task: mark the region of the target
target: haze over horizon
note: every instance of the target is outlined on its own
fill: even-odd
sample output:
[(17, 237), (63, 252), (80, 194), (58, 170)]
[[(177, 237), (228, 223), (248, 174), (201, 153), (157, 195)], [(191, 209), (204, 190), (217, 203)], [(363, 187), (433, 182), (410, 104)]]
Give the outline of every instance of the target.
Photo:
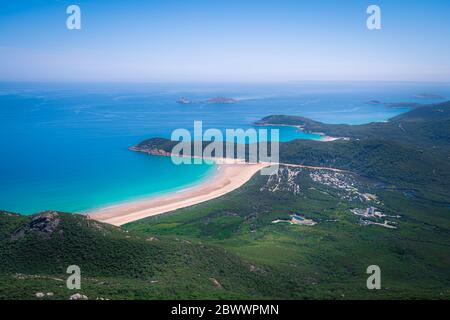
[[(220, 3), (202, 0), (128, 1), (70, 1), (33, 0), (25, 2), (2, 1), (0, 9), (0, 81), (184, 82), (270, 82), (303, 81), (385, 81), (450, 82), (450, 22), (448, 18), (450, 2), (438, 0), (426, 1), (372, 1), (358, 0), (339, 2), (329, 0), (317, 1), (242, 1), (232, 0)], [(382, 12), (382, 29), (370, 31), (366, 28), (367, 7), (372, 4), (380, 5)], [(75, 3), (81, 7), (81, 30), (67, 30), (66, 25), (66, 7)]]

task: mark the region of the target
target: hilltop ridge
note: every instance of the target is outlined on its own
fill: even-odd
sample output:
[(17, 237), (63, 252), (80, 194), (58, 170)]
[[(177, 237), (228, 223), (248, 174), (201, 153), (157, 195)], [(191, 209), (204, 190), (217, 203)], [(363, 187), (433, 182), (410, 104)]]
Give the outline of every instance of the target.
[[(4, 211), (0, 211), (0, 298), (29, 299), (37, 299), (35, 292), (53, 292), (46, 299), (67, 299), (76, 292), (66, 289), (65, 280), (69, 276), (66, 272), (67, 266), (74, 265), (80, 266), (82, 277), (82, 290), (78, 291), (92, 299), (101, 298), (151, 298), (155, 299), (180, 298), (240, 298), (252, 295), (259, 297), (274, 294), (266, 290), (271, 277), (261, 280), (261, 276), (251, 271), (251, 265), (223, 249), (197, 242), (185, 241), (176, 237), (146, 236), (92, 220), (83, 215), (51, 211), (44, 212), (30, 216), (22, 216)], [(220, 290), (210, 278), (214, 279), (222, 285)]]

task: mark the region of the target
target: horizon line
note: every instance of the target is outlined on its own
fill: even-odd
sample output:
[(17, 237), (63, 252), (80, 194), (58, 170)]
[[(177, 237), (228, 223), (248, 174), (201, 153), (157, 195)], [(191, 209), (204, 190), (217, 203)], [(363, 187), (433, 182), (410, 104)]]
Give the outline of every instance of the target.
[(277, 80), (269, 81), (259, 80), (261, 81), (253, 80), (226, 80), (222, 81), (218, 80), (210, 81), (212, 80), (175, 80), (171, 81), (153, 80), (139, 81), (129, 80), (131, 81), (123, 80), (10, 80), (0, 79), (0, 84), (77, 84), (279, 84), (324, 83), (410, 83), (433, 84), (450, 84), (450, 80), (357, 80), (359, 79), (351, 80)]

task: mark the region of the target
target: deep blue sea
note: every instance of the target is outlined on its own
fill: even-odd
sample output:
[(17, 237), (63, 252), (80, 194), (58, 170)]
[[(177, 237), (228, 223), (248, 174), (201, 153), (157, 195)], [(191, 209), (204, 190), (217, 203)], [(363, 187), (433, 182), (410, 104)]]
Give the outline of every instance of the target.
[[(416, 96), (424, 92), (450, 97), (449, 85), (410, 83), (313, 83), (253, 84), (44, 84), (0, 83), (0, 209), (28, 214), (50, 209), (72, 212), (83, 212), (94, 208), (184, 188), (206, 178), (214, 172), (214, 166), (202, 165), (173, 165), (170, 158), (149, 156), (131, 151), (127, 148), (149, 137), (170, 137), (172, 130), (179, 128), (192, 129), (194, 120), (202, 120), (204, 129), (250, 128), (253, 122), (271, 114), (298, 115), (329, 123), (359, 124), (386, 120), (409, 109), (393, 109), (367, 103), (370, 99), (388, 103), (403, 102), (433, 103), (445, 100), (440, 98), (430, 99)], [(320, 139), (318, 135), (302, 133), (295, 128), (280, 127), (281, 141), (297, 139)], [(224, 96), (239, 99), (239, 103), (222, 105), (200, 103), (215, 96)], [(176, 102), (181, 96), (200, 102), (184, 106)]]

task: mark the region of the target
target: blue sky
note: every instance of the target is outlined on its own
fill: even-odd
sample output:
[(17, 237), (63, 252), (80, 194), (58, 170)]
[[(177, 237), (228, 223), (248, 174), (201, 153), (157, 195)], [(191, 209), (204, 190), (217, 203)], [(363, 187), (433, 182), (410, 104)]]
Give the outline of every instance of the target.
[[(0, 0), (0, 81), (92, 81), (175, 82), (198, 81), (231, 82), (332, 80), (341, 81), (355, 80), (406, 81), (450, 81), (450, 0), (384, 0), (380, 1), (348, 0), (163, 0), (138, 1), (90, 0), (72, 1), (58, 0)], [(370, 31), (366, 28), (366, 10), (369, 4), (378, 4), (382, 11), (382, 30)], [(82, 15), (82, 30), (68, 30), (66, 26), (66, 7), (71, 4), (80, 5)]]

